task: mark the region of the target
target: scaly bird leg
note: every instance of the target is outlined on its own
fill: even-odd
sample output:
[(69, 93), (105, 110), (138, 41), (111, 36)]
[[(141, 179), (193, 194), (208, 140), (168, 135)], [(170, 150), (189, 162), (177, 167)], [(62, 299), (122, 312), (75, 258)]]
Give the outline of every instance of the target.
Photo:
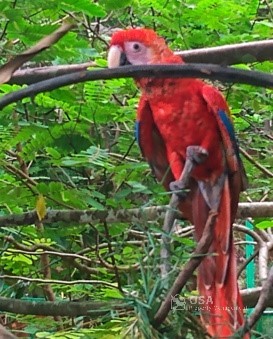
[[(169, 207), (166, 213), (163, 226), (162, 243), (160, 254), (161, 258), (161, 263), (160, 267), (161, 271), (161, 277), (166, 278), (171, 268), (169, 260), (170, 252), (170, 235), (175, 219), (175, 211), (178, 205), (179, 201), (181, 197), (185, 197), (185, 188), (187, 187), (191, 173), (195, 166), (202, 163), (207, 159), (208, 153), (205, 149), (200, 146), (188, 146), (186, 152), (186, 159), (184, 167), (179, 180), (170, 183), (170, 188), (173, 192), (170, 200)], [(164, 281), (165, 288), (167, 285), (167, 281)]]
[(201, 164), (207, 159), (208, 155), (208, 154), (207, 150), (200, 146), (188, 146), (186, 152), (186, 159), (183, 171), (179, 179), (170, 183), (170, 189), (178, 195), (184, 197), (185, 195), (185, 189), (187, 186), (189, 182), (190, 177), (193, 170), (197, 165)]

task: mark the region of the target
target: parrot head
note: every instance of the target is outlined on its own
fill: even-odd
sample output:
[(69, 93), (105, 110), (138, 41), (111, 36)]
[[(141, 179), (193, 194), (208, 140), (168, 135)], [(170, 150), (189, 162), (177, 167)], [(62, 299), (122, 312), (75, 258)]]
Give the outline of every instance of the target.
[(127, 65), (145, 65), (152, 64), (175, 63), (182, 63), (182, 59), (174, 54), (172, 50), (169, 49), (164, 39), (160, 37), (151, 29), (145, 29), (137, 28), (135, 29), (121, 30), (114, 33), (111, 40), (108, 56), (108, 67), (111, 68)]

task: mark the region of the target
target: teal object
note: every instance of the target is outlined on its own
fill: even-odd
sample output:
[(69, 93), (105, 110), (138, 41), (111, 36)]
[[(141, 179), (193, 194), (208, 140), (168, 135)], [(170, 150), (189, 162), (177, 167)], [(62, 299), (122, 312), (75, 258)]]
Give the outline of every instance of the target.
[[(247, 289), (250, 288), (254, 288), (255, 286), (255, 265), (254, 260), (253, 258), (248, 264), (246, 268), (246, 285)], [(247, 260), (253, 255), (255, 248), (254, 244), (252, 244), (254, 241), (253, 237), (248, 234), (246, 234), (246, 241), (251, 243), (247, 243), (245, 251), (246, 251), (246, 260)], [(246, 227), (251, 230), (253, 230), (253, 224), (248, 220), (246, 220)], [(249, 307), (246, 311), (247, 317), (251, 314), (253, 309)]]
[[(247, 288), (251, 288), (255, 287), (255, 268), (254, 259), (249, 262), (246, 268), (246, 284)], [(255, 248), (254, 244), (248, 243), (246, 245), (246, 259), (248, 260), (254, 253)], [(246, 222), (246, 226), (248, 229), (253, 230), (253, 225), (248, 219)], [(249, 242), (254, 242), (254, 239), (248, 234), (246, 234), (246, 241)]]

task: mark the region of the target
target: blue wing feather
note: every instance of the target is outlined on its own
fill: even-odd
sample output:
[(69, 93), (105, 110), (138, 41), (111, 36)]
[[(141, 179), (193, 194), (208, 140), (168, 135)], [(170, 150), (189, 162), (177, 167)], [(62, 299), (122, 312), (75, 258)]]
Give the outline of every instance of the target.
[(239, 159), (239, 148), (238, 146), (236, 137), (234, 128), (232, 123), (230, 119), (225, 111), (220, 109), (219, 111), (218, 109), (218, 114), (225, 127), (232, 142), (232, 144), (236, 153), (236, 155)]
[(140, 121), (136, 121), (135, 124), (135, 137), (139, 146), (140, 146)]

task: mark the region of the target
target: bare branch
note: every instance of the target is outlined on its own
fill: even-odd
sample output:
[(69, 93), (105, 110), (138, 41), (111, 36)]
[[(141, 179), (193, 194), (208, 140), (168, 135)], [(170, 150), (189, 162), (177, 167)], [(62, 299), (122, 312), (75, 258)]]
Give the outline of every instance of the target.
[[(168, 210), (168, 206), (154, 206), (152, 207), (129, 209), (99, 211), (93, 210), (48, 210), (43, 222), (45, 224), (57, 222), (63, 222), (67, 225), (75, 223), (82, 224), (107, 221), (107, 223), (124, 222), (130, 222), (139, 221), (140, 219), (151, 220), (155, 220), (164, 219), (166, 211)], [(239, 206), (237, 214), (237, 218), (241, 218), (243, 219), (249, 217), (255, 218), (256, 217), (273, 217), (273, 202), (256, 202), (252, 203), (239, 203)], [(33, 224), (38, 220), (37, 212), (35, 210), (19, 214), (12, 214), (3, 216), (0, 216), (0, 227), (15, 226), (19, 226)], [(181, 213), (178, 211), (175, 217), (180, 220), (183, 217)]]
[[(244, 305), (249, 308), (254, 308), (258, 301), (261, 293), (262, 287), (256, 287), (254, 288), (250, 288), (241, 290), (240, 293), (242, 297)], [(266, 303), (266, 307), (273, 307), (273, 288), (272, 288), (269, 296), (267, 299)]]
[(239, 277), (242, 273), (246, 267), (251, 261), (255, 259), (255, 257), (259, 254), (259, 250), (257, 249), (249, 258), (245, 260), (245, 262), (238, 267), (237, 274), (237, 279), (239, 279)]
[(262, 40), (264, 41), (259, 41), (243, 43), (227, 45), (217, 47), (197, 49), (186, 51), (177, 52), (178, 55), (181, 55), (186, 62), (199, 63), (211, 63), (225, 65), (229, 65), (241, 63), (260, 62), (273, 59), (272, 48), (273, 50), (273, 40)]
[[(90, 301), (88, 302), (66, 301), (66, 300), (51, 302), (46, 301), (42, 303), (40, 299), (36, 302), (35, 299), (28, 301), (11, 298), (0, 297), (0, 312), (9, 312), (19, 314), (26, 314), (50, 316), (56, 315), (74, 317), (82, 315), (88, 315), (92, 318), (105, 314), (111, 311), (127, 310), (128, 311), (133, 310), (133, 306), (128, 301), (118, 300), (103, 302)], [(241, 290), (241, 294), (243, 299), (244, 305), (249, 308), (253, 308), (257, 304), (262, 288), (257, 286), (256, 288)], [(266, 307), (273, 307), (273, 292), (271, 289), (271, 293), (266, 302)], [(193, 301), (189, 304), (197, 305), (198, 301), (198, 297), (192, 297), (188, 298)]]
[(261, 281), (264, 281), (268, 276), (268, 266), (269, 252), (268, 247), (266, 243), (263, 243), (260, 248), (259, 253), (259, 261), (258, 265), (259, 271), (259, 277)]
[(99, 280), (74, 280), (70, 281), (58, 280), (49, 279), (33, 278), (26, 277), (22, 276), (4, 275), (0, 275), (0, 279), (6, 279), (21, 280), (29, 282), (33, 282), (41, 284), (59, 284), (64, 285), (62, 284), (69, 285), (83, 284), (96, 285), (103, 285), (117, 289), (116, 288), (118, 287), (114, 284), (112, 284), (105, 281)]
[(250, 154), (240, 147), (240, 151), (246, 159), (256, 167), (262, 172), (266, 175), (272, 178), (273, 178), (273, 172), (272, 172), (255, 160)]
[(88, 302), (66, 301), (57, 301), (53, 302), (45, 301), (44, 302), (32, 300), (31, 302), (27, 301), (8, 298), (0, 297), (0, 312), (9, 312), (19, 314), (36, 315), (65, 316), (74, 317), (82, 315), (87, 315), (93, 318), (104, 315), (114, 310), (131, 310), (134, 308), (127, 302), (126, 304), (120, 300), (116, 300), (111, 302)]
[(261, 281), (263, 281), (268, 278), (267, 277), (267, 271), (269, 254), (269, 250), (272, 245), (272, 243), (267, 241), (264, 241), (261, 236), (257, 232), (253, 231), (242, 225), (240, 225), (234, 224), (234, 229), (245, 233), (251, 236), (257, 243), (259, 248), (258, 251), (258, 259), (259, 277)]
[(245, 226), (237, 224), (236, 224), (232, 227), (234, 227), (234, 230), (242, 232), (249, 235), (257, 242), (259, 246), (262, 246), (264, 242), (262, 238), (254, 231)]
[[(273, 59), (272, 48), (273, 50), (273, 40), (264, 40), (262, 41), (257, 41), (253, 42), (227, 45), (217, 47), (197, 49), (175, 52), (179, 55), (188, 63), (210, 63), (224, 65), (230, 65), (242, 63), (257, 62), (261, 62)], [(20, 70), (15, 72), (9, 82), (9, 84), (30, 84), (55, 77), (60, 75), (69, 74), (78, 71), (86, 70), (89, 66), (95, 66), (94, 62), (80, 64), (53, 66)]]
[(273, 217), (273, 202), (256, 202), (250, 203), (242, 202), (244, 203), (239, 203), (237, 215), (236, 217), (238, 218), (242, 218), (243, 219), (251, 217), (251, 218), (262, 217)]
[[(256, 288), (251, 288), (240, 290), (240, 293), (242, 297), (244, 306), (246, 308), (254, 308), (257, 303), (259, 299), (262, 288), (263, 287), (254, 287)], [(191, 296), (188, 298), (185, 297), (185, 301), (187, 302), (187, 306), (193, 305), (195, 309), (198, 304), (199, 300), (199, 296)], [(273, 307), (273, 288), (266, 302), (266, 307)]]
[(204, 64), (183, 64), (181, 65), (151, 65), (125, 66), (117, 68), (78, 72), (64, 75), (36, 83), (25, 88), (5, 95), (0, 99), (0, 109), (2, 109), (8, 105), (27, 97), (32, 97), (42, 92), (49, 91), (68, 85), (80, 83), (87, 81), (102, 80), (117, 78), (127, 78), (131, 77), (135, 78), (142, 77), (173, 78), (181, 77), (202, 78), (232, 83), (240, 83), (271, 88), (273, 87), (273, 76), (270, 74), (260, 72), (235, 69), (227, 67), (222, 67), (218, 65)]
[(3, 339), (16, 339), (17, 337), (7, 330), (6, 330), (4, 326), (0, 325), (0, 338)]
[(59, 76), (87, 70), (88, 67), (93, 67), (97, 65), (93, 62), (86, 62), (88, 63), (64, 65), (30, 68), (28, 68), (16, 71), (13, 75), (8, 83), (13, 84), (21, 85), (26, 84), (28, 85)]
[(40, 41), (30, 48), (22, 53), (16, 56), (0, 68), (0, 83), (8, 82), (15, 70), (17, 69), (37, 54), (44, 50), (48, 48), (55, 43), (60, 39), (74, 26), (73, 24), (64, 22), (61, 27), (60, 27), (52, 33), (41, 39)]

